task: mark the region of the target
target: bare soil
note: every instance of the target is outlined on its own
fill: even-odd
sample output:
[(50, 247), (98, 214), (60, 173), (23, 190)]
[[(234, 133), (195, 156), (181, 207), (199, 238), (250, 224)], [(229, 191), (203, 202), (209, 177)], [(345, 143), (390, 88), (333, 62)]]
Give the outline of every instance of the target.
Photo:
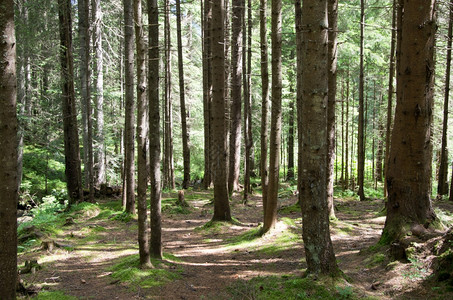
[[(92, 219), (97, 211), (77, 218), (75, 224), (64, 228), (64, 233), (57, 238), (58, 243), (65, 245), (70, 249), (56, 248), (51, 251), (39, 249), (19, 256), (19, 264), (35, 258), (43, 268), (32, 274), (20, 275), (25, 282), (49, 290), (61, 290), (66, 294), (82, 299), (237, 299), (228, 288), (240, 280), (246, 281), (254, 277), (274, 275), (279, 276), (291, 274), (302, 277), (305, 266), (303, 243), (292, 244), (277, 251), (259, 251), (257, 247), (231, 246), (231, 238), (258, 226), (262, 219), (261, 197), (253, 196), (246, 205), (242, 205), (239, 194), (232, 199), (232, 214), (241, 223), (222, 227), (218, 230), (196, 230), (209, 221), (212, 215), (212, 207), (208, 204), (209, 198), (189, 201), (191, 214), (170, 214), (164, 212), (163, 225), (163, 237), (164, 251), (177, 257), (179, 261), (172, 261), (171, 265), (181, 270), (179, 279), (148, 289), (134, 288), (113, 278), (109, 269), (119, 258), (138, 253), (136, 220), (125, 222), (102, 219)], [(417, 262), (391, 262), (387, 250), (374, 251), (369, 247), (377, 244), (386, 218), (377, 214), (385, 207), (382, 199), (362, 202), (351, 199), (335, 199), (337, 221), (331, 223), (331, 233), (338, 264), (358, 298), (373, 297), (377, 299), (453, 299), (453, 294), (448, 292), (439, 293), (438, 283), (428, 278), (433, 272), (432, 255), (421, 247)], [(271, 245), (287, 227), (283, 222), (279, 222), (275, 231), (261, 238), (262, 245)], [(297, 231), (301, 234), (301, 212), (282, 209), (279, 213), (280, 220), (284, 217), (296, 219)], [(280, 208), (293, 205), (297, 199), (293, 196), (279, 201)], [(94, 228), (102, 228), (95, 240), (87, 240), (88, 231)], [(453, 204), (442, 202), (442, 208), (452, 212)], [(188, 196), (199, 192), (185, 192)]]

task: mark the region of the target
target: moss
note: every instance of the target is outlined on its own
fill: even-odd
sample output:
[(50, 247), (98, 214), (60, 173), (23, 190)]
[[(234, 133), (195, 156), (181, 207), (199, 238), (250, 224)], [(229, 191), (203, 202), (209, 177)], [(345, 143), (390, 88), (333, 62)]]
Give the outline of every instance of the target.
[(35, 297), (32, 299), (41, 300), (77, 300), (77, 297), (66, 295), (64, 292), (60, 291), (42, 291), (44, 292), (39, 292), (39, 294)]

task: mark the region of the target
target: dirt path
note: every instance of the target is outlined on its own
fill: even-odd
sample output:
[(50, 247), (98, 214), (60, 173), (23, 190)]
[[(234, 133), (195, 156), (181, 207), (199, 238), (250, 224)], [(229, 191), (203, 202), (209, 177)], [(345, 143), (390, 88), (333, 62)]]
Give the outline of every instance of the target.
[[(40, 250), (20, 256), (21, 263), (27, 259), (37, 259), (44, 268), (35, 273), (22, 276), (25, 282), (44, 285), (49, 290), (61, 290), (80, 299), (232, 299), (227, 287), (240, 280), (247, 280), (257, 276), (300, 274), (306, 266), (301, 238), (300, 211), (282, 209), (279, 214), (279, 220), (286, 218), (296, 220), (292, 226), (280, 221), (275, 232), (260, 239), (243, 244), (233, 245), (231, 238), (256, 227), (261, 220), (262, 209), (260, 197), (253, 197), (247, 205), (241, 205), (239, 197), (232, 200), (232, 213), (242, 224), (222, 227), (217, 230), (200, 230), (196, 229), (208, 222), (211, 216), (207, 200), (190, 201), (191, 214), (164, 214), (163, 225), (164, 252), (173, 254), (178, 260), (171, 263), (182, 270), (180, 278), (164, 285), (147, 289), (129, 289), (126, 283), (121, 283), (111, 277), (109, 267), (116, 263), (116, 259), (138, 253), (136, 242), (136, 220), (125, 223), (101, 219), (95, 220), (89, 215), (80, 219), (59, 237), (59, 242), (71, 246), (70, 251), (59, 248), (51, 252)], [(418, 290), (420, 281), (408, 280), (402, 275), (403, 267), (387, 270), (381, 264), (377, 264), (366, 250), (378, 242), (384, 222), (384, 217), (375, 216), (383, 207), (383, 202), (379, 200), (365, 202), (336, 200), (338, 221), (332, 223), (332, 238), (338, 263), (341, 269), (349, 278), (355, 292), (362, 296), (373, 296), (379, 299), (393, 299)], [(288, 225), (299, 239), (281, 240), (282, 232), (288, 231)], [(295, 196), (279, 202), (281, 207), (288, 207), (296, 202)], [(100, 228), (96, 238), (87, 237), (86, 228)], [(283, 248), (274, 250), (275, 244), (279, 245)]]

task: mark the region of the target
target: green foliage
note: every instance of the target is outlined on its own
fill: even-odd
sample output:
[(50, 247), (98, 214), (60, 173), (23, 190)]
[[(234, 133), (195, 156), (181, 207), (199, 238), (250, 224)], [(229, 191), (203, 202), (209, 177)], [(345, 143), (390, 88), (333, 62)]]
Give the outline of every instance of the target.
[(308, 278), (303, 278), (291, 276), (283, 276), (279, 277), (275, 276), (270, 276), (268, 277), (255, 277), (248, 281), (238, 281), (228, 288), (229, 291), (233, 299), (319, 299), (330, 299), (334, 300), (339, 299), (353, 299), (357, 298), (354, 294), (353, 289), (349, 286), (336, 286), (333, 284), (323, 284)]
[(132, 220), (133, 216), (133, 215), (125, 211), (124, 212), (115, 214), (111, 219), (114, 220), (120, 221), (126, 223)]
[[(175, 266), (171, 262), (152, 259), (153, 268), (149, 269), (140, 269), (139, 262), (139, 255), (132, 255), (120, 259), (118, 263), (111, 267), (109, 270), (113, 272), (111, 275), (112, 277), (128, 284), (134, 290), (139, 287), (142, 288), (149, 288), (163, 285), (169, 282), (180, 278), (181, 269), (170, 269)], [(164, 259), (170, 259), (174, 256), (164, 254)]]
[(32, 299), (41, 300), (76, 300), (79, 298), (72, 296), (67, 295), (62, 291), (41, 291), (43, 292), (39, 292), (37, 296)]

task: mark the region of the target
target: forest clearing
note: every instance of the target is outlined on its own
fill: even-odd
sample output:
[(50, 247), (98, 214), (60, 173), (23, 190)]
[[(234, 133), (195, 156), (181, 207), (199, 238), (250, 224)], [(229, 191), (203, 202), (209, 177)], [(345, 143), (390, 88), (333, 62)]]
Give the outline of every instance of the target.
[(37, 0), (0, 0), (0, 300), (34, 297), (44, 299), (453, 299), (453, 125), (450, 81), (453, 40), (453, 0)]
[[(164, 257), (161, 262), (153, 261), (155, 269), (141, 270), (138, 266), (137, 224), (136, 217), (124, 217), (119, 199), (98, 199), (98, 204), (82, 203), (63, 216), (57, 216), (53, 222), (39, 224), (35, 226), (49, 235), (45, 238), (25, 241), (22, 245), (26, 245), (19, 257), (20, 268), (24, 268), (24, 261), (36, 260), (40, 267), (35, 272), (21, 275), (28, 288), (39, 293), (36, 299), (451, 299), (453, 295), (453, 279), (439, 278), (439, 256), (431, 247), (442, 242), (442, 235), (437, 235), (426, 242), (414, 238), (409, 260), (392, 261), (388, 246), (379, 246), (378, 243), (386, 217), (381, 213), (385, 203), (381, 200), (357, 201), (356, 197), (335, 198), (336, 219), (331, 221), (331, 233), (337, 261), (345, 279), (326, 282), (301, 277), (306, 266), (301, 232), (301, 211), (289, 186), (281, 190), (279, 201), (279, 220), (274, 231), (262, 237), (258, 236), (258, 225), (262, 220), (262, 207), (260, 194), (253, 195), (247, 205), (243, 205), (239, 196), (233, 197), (231, 204), (235, 223), (222, 223), (208, 226), (212, 209), (212, 192), (200, 191), (187, 191), (186, 196), (188, 207), (177, 206), (177, 193), (163, 194), (163, 233)], [(446, 201), (435, 202), (436, 211), (447, 225), (453, 225), (453, 204)], [(44, 250), (42, 240), (53, 241), (58, 245), (50, 250)], [(71, 225), (64, 225), (68, 216), (74, 220)], [(449, 252), (450, 264), (453, 257)]]

